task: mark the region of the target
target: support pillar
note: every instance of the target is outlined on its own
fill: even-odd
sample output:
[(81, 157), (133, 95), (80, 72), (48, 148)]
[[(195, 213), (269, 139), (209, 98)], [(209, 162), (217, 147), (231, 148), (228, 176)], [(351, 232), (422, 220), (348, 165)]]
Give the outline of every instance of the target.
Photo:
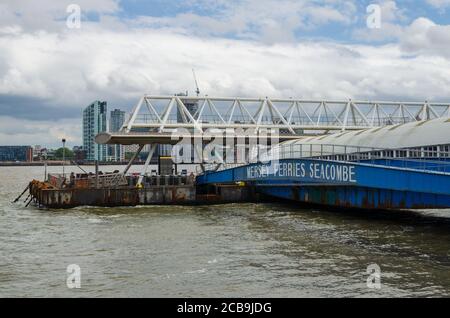
[(147, 172), (148, 168), (148, 167), (155, 152), (157, 147), (157, 144), (153, 144), (151, 147), (150, 151), (146, 160), (142, 173), (141, 173), (137, 183), (138, 187), (142, 185), (142, 182)]
[(144, 147), (146, 145), (140, 145), (138, 150), (133, 156), (131, 159), (123, 172), (123, 175), (127, 175), (126, 174), (129, 170), (131, 167), (133, 163)]

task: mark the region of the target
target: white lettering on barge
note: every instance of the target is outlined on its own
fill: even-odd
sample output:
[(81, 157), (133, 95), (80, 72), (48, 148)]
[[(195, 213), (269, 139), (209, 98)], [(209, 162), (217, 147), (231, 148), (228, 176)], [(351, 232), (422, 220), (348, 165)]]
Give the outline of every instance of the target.
[(247, 167), (247, 179), (261, 179), (270, 177), (283, 178), (301, 178), (325, 181), (334, 182), (353, 183), (357, 183), (355, 168), (355, 166), (349, 165), (326, 163), (294, 163), (276, 163), (272, 166), (262, 165)]

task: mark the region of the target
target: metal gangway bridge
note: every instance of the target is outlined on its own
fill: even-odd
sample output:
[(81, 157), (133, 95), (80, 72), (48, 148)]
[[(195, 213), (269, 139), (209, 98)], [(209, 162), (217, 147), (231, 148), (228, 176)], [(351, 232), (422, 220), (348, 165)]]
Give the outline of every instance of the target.
[(144, 95), (133, 110), (128, 121), (123, 128), (123, 133), (129, 133), (133, 131), (163, 132), (179, 128), (188, 128), (203, 131), (209, 128), (223, 129), (228, 128), (258, 129), (265, 128), (273, 128), (281, 130), (286, 134), (298, 135), (308, 131), (327, 131), (357, 130), (380, 126), (400, 124), (450, 116), (450, 103), (412, 102), (368, 101), (349, 100), (345, 101), (329, 100), (288, 99), (220, 97), (162, 96)]
[[(380, 209), (443, 208), (450, 208), (450, 103), (430, 103), (363, 101), (350, 100), (346, 101), (256, 98), (232, 98), (146, 95), (141, 98), (120, 132), (99, 134), (96, 139), (97, 143), (108, 144), (139, 145), (138, 150), (122, 174), (126, 174), (133, 161), (146, 144), (151, 146), (139, 183), (144, 178), (157, 144), (177, 144), (178, 140), (174, 140), (173, 133), (180, 130), (202, 138), (212, 129), (224, 130), (231, 129), (239, 131), (273, 129), (277, 132), (279, 146), (272, 144), (272, 148), (282, 150), (277, 156), (266, 163), (250, 161), (232, 164), (224, 163), (208, 168), (202, 164), (202, 173), (197, 179), (198, 186), (213, 186), (217, 184), (241, 184), (253, 186), (259, 193), (285, 199), (306, 203), (331, 206)], [(383, 142), (394, 138), (399, 143), (409, 139), (405, 144), (393, 147), (371, 146), (364, 147), (364, 142)], [(336, 140), (336, 143), (323, 144), (323, 138)], [(358, 139), (359, 145), (351, 144)]]

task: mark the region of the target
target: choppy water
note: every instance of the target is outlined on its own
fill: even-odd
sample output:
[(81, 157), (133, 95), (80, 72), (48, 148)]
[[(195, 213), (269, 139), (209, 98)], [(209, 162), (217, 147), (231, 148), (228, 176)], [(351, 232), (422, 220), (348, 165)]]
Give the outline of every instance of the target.
[[(450, 211), (411, 213), (387, 213), (372, 215), (361, 213), (341, 213), (313, 210), (302, 210), (290, 205), (265, 205), (243, 204), (201, 207), (78, 208), (66, 211), (48, 211), (11, 203), (31, 178), (40, 178), (43, 174), (43, 167), (9, 168), (0, 167), (0, 296), (75, 297), (103, 296), (168, 297), (355, 297), (450, 296)], [(367, 265), (377, 263), (382, 269), (381, 289), (377, 290), (367, 288)], [(75, 263), (81, 267), (81, 288), (75, 290), (66, 287), (66, 267)]]

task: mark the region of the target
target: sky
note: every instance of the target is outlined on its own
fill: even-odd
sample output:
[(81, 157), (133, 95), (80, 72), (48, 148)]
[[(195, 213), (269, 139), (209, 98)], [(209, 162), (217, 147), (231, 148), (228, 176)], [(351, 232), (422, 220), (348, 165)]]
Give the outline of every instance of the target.
[[(116, 107), (129, 112), (143, 94), (168, 95), (189, 90), (193, 95), (195, 87), (191, 69), (195, 67), (202, 93), (210, 96), (269, 97), (329, 99), (346, 99), (450, 102), (450, 0), (377, 0), (145, 0), (0, 0), (0, 145), (31, 145), (58, 146), (62, 137), (67, 138), (69, 146), (81, 145), (81, 110), (94, 100), (107, 100), (110, 111)], [(80, 9), (80, 25), (77, 21), (72, 3)]]

